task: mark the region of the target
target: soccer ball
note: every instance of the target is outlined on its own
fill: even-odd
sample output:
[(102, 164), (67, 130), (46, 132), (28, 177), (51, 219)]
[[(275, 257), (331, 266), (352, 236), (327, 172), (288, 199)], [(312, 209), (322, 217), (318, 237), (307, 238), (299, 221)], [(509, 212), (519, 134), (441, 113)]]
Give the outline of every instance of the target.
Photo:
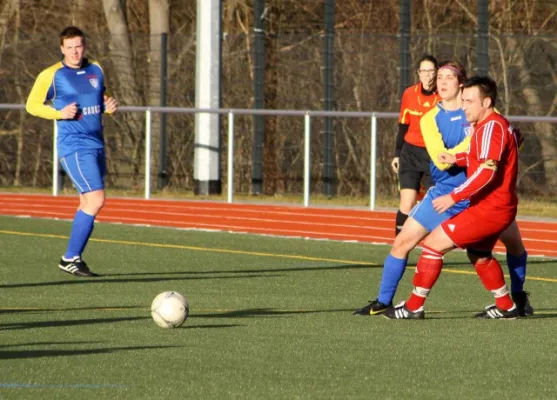
[(176, 328), (183, 324), (188, 317), (189, 313), (189, 303), (185, 296), (178, 292), (174, 291), (166, 291), (157, 295), (154, 299), (151, 305), (151, 314), (153, 319), (157, 325), (163, 328)]

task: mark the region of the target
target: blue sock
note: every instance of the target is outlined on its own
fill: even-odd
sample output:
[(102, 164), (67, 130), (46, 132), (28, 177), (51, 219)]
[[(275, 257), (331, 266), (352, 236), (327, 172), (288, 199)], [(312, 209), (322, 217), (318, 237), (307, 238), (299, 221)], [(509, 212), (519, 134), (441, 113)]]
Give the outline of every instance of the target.
[(389, 305), (392, 301), (396, 292), (398, 285), (405, 271), (407, 259), (400, 259), (390, 255), (385, 259), (379, 291), (378, 301)]
[(526, 277), (527, 255), (526, 251), (520, 256), (515, 256), (507, 252), (507, 261), (511, 282), (511, 292), (514, 293), (523, 291), (523, 288)]
[(67, 260), (77, 256), (81, 256), (81, 255), (93, 230), (95, 217), (80, 210), (79, 209), (74, 218), (67, 250), (64, 256)]

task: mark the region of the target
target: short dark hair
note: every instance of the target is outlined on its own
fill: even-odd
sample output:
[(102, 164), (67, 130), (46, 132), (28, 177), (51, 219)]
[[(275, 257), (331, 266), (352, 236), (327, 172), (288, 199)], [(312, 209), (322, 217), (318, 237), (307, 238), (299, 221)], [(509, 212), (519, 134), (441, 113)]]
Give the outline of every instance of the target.
[(417, 66), (418, 70), (422, 62), (427, 61), (433, 63), (436, 70), (438, 67), (438, 62), (436, 58), (432, 55), (428, 54), (424, 54), (418, 61)]
[(85, 35), (82, 30), (74, 26), (67, 26), (60, 34), (60, 45), (63, 45), (63, 43), (65, 39), (69, 39), (77, 37), (81, 37), (84, 44), (85, 44)]
[(490, 108), (494, 108), (497, 98), (497, 84), (493, 79), (488, 76), (474, 76), (465, 81), (462, 88), (467, 88), (476, 87), (479, 89), (480, 97), (482, 100), (486, 98), (491, 98), (491, 104)]
[(437, 90), (436, 83), (436, 79), (438, 66), (438, 62), (436, 58), (432, 55), (428, 54), (424, 54), (419, 60), (417, 64), (417, 66), (418, 70), (419, 70), (421, 63), (425, 61), (433, 63), (435, 70), (435, 74), (431, 77), (431, 81), (429, 83), (432, 92), (436, 92)]

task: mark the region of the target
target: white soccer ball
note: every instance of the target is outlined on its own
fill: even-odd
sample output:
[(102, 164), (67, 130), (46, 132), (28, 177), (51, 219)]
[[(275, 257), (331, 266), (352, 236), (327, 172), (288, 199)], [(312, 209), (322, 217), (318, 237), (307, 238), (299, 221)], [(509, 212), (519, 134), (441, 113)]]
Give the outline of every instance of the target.
[(163, 328), (174, 328), (178, 327), (184, 323), (188, 317), (189, 313), (189, 303), (185, 296), (178, 292), (174, 291), (165, 291), (155, 297), (151, 305), (151, 314), (153, 319), (157, 325)]

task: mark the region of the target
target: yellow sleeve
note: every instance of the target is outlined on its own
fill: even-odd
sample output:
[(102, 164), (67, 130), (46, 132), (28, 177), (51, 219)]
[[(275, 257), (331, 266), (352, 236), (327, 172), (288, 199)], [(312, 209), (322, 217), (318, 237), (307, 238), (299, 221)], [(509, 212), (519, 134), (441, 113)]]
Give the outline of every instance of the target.
[(471, 136), (467, 136), (463, 141), (456, 146), (451, 149), (448, 149), (447, 153), (451, 154), (455, 155), (455, 154), (463, 152), (467, 152), (470, 144)]
[(441, 133), (438, 128), (435, 119), (435, 117), (439, 111), (437, 106), (423, 115), (420, 121), (420, 126), (423, 138), (429, 155), (432, 161), (438, 169), (445, 170), (451, 167), (451, 164), (441, 163), (438, 160), (438, 155), (444, 152), (448, 152), (443, 141)]
[(56, 65), (42, 71), (38, 76), (33, 86), (26, 103), (26, 111), (32, 115), (42, 118), (51, 120), (62, 119), (62, 115), (61, 111), (57, 110), (50, 106), (45, 104), (48, 91), (53, 81), (55, 73), (57, 69)]

